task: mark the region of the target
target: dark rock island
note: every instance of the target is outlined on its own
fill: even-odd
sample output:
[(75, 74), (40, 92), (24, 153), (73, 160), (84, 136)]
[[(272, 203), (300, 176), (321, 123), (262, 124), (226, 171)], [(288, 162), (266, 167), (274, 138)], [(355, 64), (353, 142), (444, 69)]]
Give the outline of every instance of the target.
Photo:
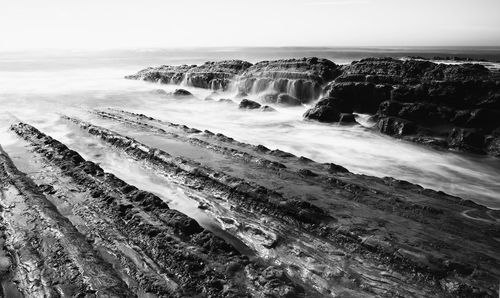
[[(368, 58), (345, 65), (338, 65), (326, 59), (311, 58), (265, 61), (254, 64), (237, 60), (205, 63), (201, 66), (165, 66), (145, 69), (127, 78), (178, 84), (186, 81), (190, 86), (215, 89), (237, 88), (242, 99), (249, 94), (260, 94), (261, 102), (285, 106), (294, 106), (318, 100), (311, 109), (304, 114), (304, 118), (321, 122), (351, 124), (356, 123), (355, 114), (369, 114), (375, 124), (373, 128), (385, 134), (415, 142), (449, 149), (500, 156), (500, 75), (477, 63), (447, 64), (418, 59)], [(247, 102), (241, 105), (247, 107)]]

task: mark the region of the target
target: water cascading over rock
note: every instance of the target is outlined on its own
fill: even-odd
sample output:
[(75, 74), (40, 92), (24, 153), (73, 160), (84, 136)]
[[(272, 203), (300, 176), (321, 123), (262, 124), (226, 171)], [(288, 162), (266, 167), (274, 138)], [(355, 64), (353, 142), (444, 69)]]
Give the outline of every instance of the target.
[(135, 79), (162, 83), (188, 86), (208, 89), (225, 91), (233, 89), (239, 93), (249, 94), (270, 93), (280, 94), (285, 93), (298, 99), (303, 103), (319, 98), (325, 85), (336, 78), (341, 73), (338, 65), (327, 59), (311, 58), (294, 59), (257, 62), (254, 66), (248, 62), (237, 60), (230, 60), (215, 62), (207, 62), (202, 65), (188, 65), (172, 66), (166, 65), (147, 68), (133, 75), (126, 76), (127, 79)]
[(151, 67), (140, 71), (136, 74), (127, 76), (124, 78), (142, 80), (167, 84), (183, 85), (193, 87), (217, 90), (227, 90), (235, 77), (253, 64), (240, 60), (227, 60), (215, 62), (207, 62), (199, 66), (195, 65), (186, 65), (174, 66), (164, 65), (157, 67)]
[(240, 77), (236, 85), (238, 89), (243, 92), (256, 94), (260, 93), (269, 94), (274, 94), (285, 93), (299, 99), (303, 103), (316, 99), (321, 95), (323, 86), (337, 77), (340, 73), (340, 69), (338, 65), (327, 59), (309, 58), (304, 58), (300, 59), (291, 59), (259, 62), (247, 69)]

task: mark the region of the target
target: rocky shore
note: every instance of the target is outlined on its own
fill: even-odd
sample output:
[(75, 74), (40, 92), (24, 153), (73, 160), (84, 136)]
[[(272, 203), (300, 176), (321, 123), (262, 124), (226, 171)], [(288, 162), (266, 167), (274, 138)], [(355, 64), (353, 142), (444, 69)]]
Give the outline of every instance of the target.
[(25, 143), (29, 156), (39, 167), (25, 174), (20, 172), (5, 152), (0, 155), (2, 190), (2, 248), (0, 260), (4, 293), (9, 285), (25, 296), (61, 296), (222, 297), (492, 297), (498, 296), (500, 220), (500, 212), (475, 203), (391, 178), (379, 178), (353, 174), (338, 164), (323, 164), (279, 150), (243, 143), (224, 135), (126, 111), (109, 109), (89, 111), (94, 121), (89, 122), (70, 116), (62, 116), (62, 121), (91, 136), (107, 150), (119, 152), (123, 159), (130, 158), (149, 171), (186, 190), (202, 212), (215, 220), (222, 229), (242, 242), (236, 246), (204, 228), (193, 218), (169, 207), (169, 203), (156, 195), (133, 186), (28, 123), (15, 123), (10, 130)]
[[(226, 90), (231, 88), (237, 91), (236, 97), (246, 99), (245, 107), (267, 104), (285, 106), (314, 104), (304, 115), (305, 119), (329, 123), (356, 124), (356, 114), (370, 114), (374, 130), (385, 134), (410, 141), (447, 149), (500, 156), (500, 74), (478, 63), (437, 63), (421, 59), (368, 58), (345, 65), (338, 65), (326, 59), (305, 58), (259, 62), (254, 64), (238, 60), (207, 63), (201, 66), (164, 66), (146, 69), (126, 78), (178, 84), (182, 82), (189, 86)], [(246, 98), (250, 94), (258, 95), (260, 103), (249, 104)], [(224, 78), (224, 84), (214, 84), (214, 78)], [(193, 82), (191, 78), (195, 72), (197, 80)], [(178, 79), (172, 80), (172, 75)]]
[[(460, 198), (391, 177), (380, 178), (352, 173), (341, 165), (319, 162), (278, 149), (242, 142), (203, 127), (190, 127), (169, 118), (122, 107), (78, 110), (78, 116), (62, 110), (51, 130), (36, 121), (15, 119), (7, 134), (15, 140), (0, 150), (0, 297), (370, 297), (498, 297), (500, 272), (500, 211)], [(164, 66), (146, 69), (126, 78), (179, 85), (172, 93), (159, 88), (146, 96), (155, 100), (194, 101), (197, 89), (184, 90), (183, 85), (233, 94), (232, 99), (207, 97), (201, 104), (226, 105), (240, 114), (268, 112), (265, 117), (304, 105), (309, 106), (303, 120), (358, 126), (361, 114), (373, 125), (366, 129), (426, 145), (500, 156), (500, 84), (497, 73), (478, 63), (439, 64), (421, 59), (367, 58), (347, 65), (338, 65), (326, 59), (305, 58), (250, 63), (237, 60), (206, 63), (202, 65)], [(72, 135), (60, 134), (59, 126)]]

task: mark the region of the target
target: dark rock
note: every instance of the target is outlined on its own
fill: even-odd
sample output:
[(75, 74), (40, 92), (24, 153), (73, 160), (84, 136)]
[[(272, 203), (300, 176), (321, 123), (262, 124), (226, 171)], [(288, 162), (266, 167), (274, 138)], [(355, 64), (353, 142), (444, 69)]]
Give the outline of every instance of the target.
[(417, 126), (413, 122), (403, 119), (395, 117), (387, 117), (379, 119), (377, 126), (379, 131), (383, 133), (388, 135), (399, 136), (411, 135), (417, 133)]
[(205, 210), (209, 209), (209, 206), (205, 203), (200, 202), (197, 207), (199, 208), (197, 209)]
[(304, 119), (315, 120), (322, 122), (327, 122), (331, 123), (339, 121), (341, 117), (341, 113), (337, 108), (330, 105), (328, 98), (324, 98), (317, 103), (314, 107), (306, 111), (304, 115)]
[(56, 191), (52, 185), (44, 184), (42, 184), (38, 186), (41, 191), (48, 194), (52, 194), (56, 193)]
[(239, 107), (241, 109), (257, 109), (261, 107), (262, 106), (258, 103), (254, 101), (246, 99), (244, 99), (240, 102)]
[(379, 105), (379, 109), (377, 113), (380, 117), (387, 117), (394, 116), (392, 117), (398, 116), (403, 107), (403, 104), (397, 101), (384, 101)]
[(381, 85), (375, 85), (371, 83), (361, 83), (353, 82), (337, 83), (335, 82), (328, 85), (325, 90), (325, 94), (330, 97), (338, 98), (338, 100), (348, 103), (352, 108), (354, 112), (363, 113), (375, 113), (377, 110), (381, 102), (390, 99), (390, 94), (391, 86)]
[(173, 96), (178, 97), (194, 97), (192, 93), (184, 89), (176, 89), (172, 94)]
[(407, 103), (409, 104), (404, 104), (398, 114), (399, 117), (420, 123), (429, 124), (435, 123), (437, 121), (442, 120), (443, 116), (438, 109), (437, 105), (430, 103)]
[(315, 177), (319, 175), (315, 173), (308, 169), (299, 169), (298, 173), (303, 176), (306, 177)]
[(345, 167), (335, 164), (331, 163), (327, 163), (329, 164), (326, 164), (328, 172), (333, 173), (345, 173), (349, 172)]
[(455, 111), (455, 113), (453, 117), (451, 117), (450, 122), (458, 126), (460, 126), (464, 127), (469, 119), (471, 115), (471, 114), (470, 110), (457, 110), (459, 111)]
[(450, 133), (448, 139), (448, 143), (451, 148), (459, 149), (461, 150), (477, 152), (481, 152), (485, 142), (485, 138), (483, 134), (474, 129), (454, 128)]
[(485, 130), (490, 131), (499, 126), (500, 126), (500, 112), (495, 110), (485, 109), (477, 109), (470, 112), (470, 116), (465, 123), (465, 127), (476, 128), (480, 128)]
[(396, 85), (391, 91), (391, 92), (390, 96), (391, 100), (403, 102), (416, 102), (414, 101), (425, 99), (426, 95), (426, 89), (425, 91), (422, 85), (409, 86), (411, 85)]
[(292, 106), (300, 106), (301, 104), (300, 100), (294, 97), (284, 93), (280, 94), (277, 97), (276, 103), (278, 104)]
[(490, 137), (487, 142), (486, 150), (488, 154), (496, 157), (500, 157), (500, 136), (495, 136), (497, 137), (492, 136), (494, 137)]
[(335, 107), (338, 110), (342, 113), (353, 113), (353, 105), (352, 101), (350, 101), (344, 98), (334, 97), (325, 97), (321, 99), (317, 102), (324, 104), (324, 102), (327, 102), (329, 106)]
[(416, 143), (417, 143), (437, 148), (446, 148), (448, 147), (448, 143), (445, 139), (441, 138), (434, 137), (428, 136), (412, 136), (414, 137), (407, 138), (405, 139)]

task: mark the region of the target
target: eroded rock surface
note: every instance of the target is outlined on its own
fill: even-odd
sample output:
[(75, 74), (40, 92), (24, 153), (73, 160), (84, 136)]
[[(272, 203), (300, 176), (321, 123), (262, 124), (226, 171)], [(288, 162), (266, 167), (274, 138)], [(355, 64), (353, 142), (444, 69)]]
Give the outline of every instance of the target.
[[(36, 253), (32, 258), (47, 268), (64, 260), (69, 241), (83, 241), (76, 251), (90, 255), (82, 266), (72, 257), (68, 268), (89, 266), (100, 272), (96, 276), (107, 276), (108, 283), (94, 285), (85, 276), (86, 268), (73, 271), (58, 270), (58, 276), (76, 275), (76, 294), (100, 287), (98, 291), (123, 291), (109, 295), (124, 296), (145, 293), (158, 296), (182, 297), (199, 295), (209, 297), (317, 297), (321, 296), (390, 297), (494, 297), (498, 295), (500, 214), (483, 206), (399, 180), (356, 175), (336, 164), (323, 164), (279, 150), (239, 142), (227, 136), (124, 111), (93, 111), (93, 121), (99, 121), (100, 126), (71, 117), (62, 117), (95, 137), (97, 142), (144, 165), (144, 169), (190, 191), (190, 198), (198, 202), (199, 210), (216, 220), (221, 228), (240, 240), (255, 255), (250, 258), (202, 227), (190, 217), (169, 207), (160, 197), (129, 184), (32, 126), (20, 122), (11, 129), (29, 144), (34, 158), (46, 165), (26, 175), (3, 174), (2, 226), (17, 228), (5, 233), (6, 253), (0, 253), (0, 270), (9, 270), (8, 278), (24, 273), (9, 255), (17, 253), (13, 241), (24, 243), (25, 237), (10, 238), (16, 233), (24, 233), (29, 239), (59, 231), (55, 243), (61, 241), (62, 250), (43, 250), (43, 246), (34, 246)], [(9, 208), (11, 201), (24, 196), (7, 189), (8, 185), (26, 179), (35, 180), (25, 188), (37, 193), (37, 199), (53, 204), (54, 229), (47, 229), (38, 207)], [(48, 274), (41, 283), (27, 279), (16, 285), (22, 293), (36, 289), (34, 285), (57, 289), (64, 279), (51, 280), (55, 275)], [(33, 231), (24, 231), (16, 220), (30, 214)], [(5, 156), (1, 165), (9, 165), (9, 159)]]
[[(277, 297), (300, 297), (305, 295), (304, 289), (292, 281), (279, 267), (263, 262), (251, 261), (232, 246), (201, 227), (195, 220), (169, 207), (164, 201), (154, 194), (138, 189), (115, 176), (102, 170), (97, 164), (86, 160), (65, 145), (27, 124), (19, 123), (12, 126), (12, 130), (32, 146), (35, 154), (54, 169), (56, 178), (53, 185), (35, 185), (23, 174), (17, 171), (5, 153), (0, 156), (2, 181), (22, 194), (10, 189), (2, 192), (2, 206), (9, 209), (3, 218), (8, 224), (6, 236), (7, 247), (20, 262), (11, 268), (13, 277), (21, 293), (29, 297), (49, 297), (91, 295), (115, 297), (133, 297), (142, 293), (160, 297), (190, 297), (194, 296), (213, 297), (234, 297), (266, 295), (274, 292)], [(64, 209), (56, 209), (49, 200), (57, 201), (60, 207), (66, 205)], [(80, 190), (78, 196), (64, 190), (68, 188)], [(282, 271), (279, 280), (268, 273)], [(60, 211), (71, 214), (67, 218), (61, 215)], [(66, 195), (70, 197), (61, 202)]]
[[(173, 178), (182, 185), (196, 189), (206, 195), (200, 195), (202, 210), (216, 217), (224, 228), (233, 233), (265, 259), (273, 259), (282, 264), (293, 278), (313, 286), (324, 295), (383, 296), (418, 296), (435, 297), (450, 296), (477, 297), (497, 295), (500, 258), (496, 252), (499, 247), (499, 217), (496, 212), (480, 205), (391, 178), (382, 179), (349, 173), (341, 167), (330, 164), (322, 164), (278, 150), (241, 143), (229, 137), (123, 111), (97, 112), (105, 122), (114, 127), (117, 122), (126, 125), (121, 133), (127, 134), (136, 131), (135, 138), (73, 118), (68, 119), (107, 144), (148, 165), (162, 175)], [(151, 146), (147, 138), (136, 140), (146, 133), (158, 136), (157, 145), (164, 139), (177, 144), (180, 156), (175, 157), (165, 151), (172, 147), (156, 148)], [(199, 157), (199, 150), (212, 156), (208, 160)], [(279, 280), (281, 275), (271, 270), (268, 275)]]

